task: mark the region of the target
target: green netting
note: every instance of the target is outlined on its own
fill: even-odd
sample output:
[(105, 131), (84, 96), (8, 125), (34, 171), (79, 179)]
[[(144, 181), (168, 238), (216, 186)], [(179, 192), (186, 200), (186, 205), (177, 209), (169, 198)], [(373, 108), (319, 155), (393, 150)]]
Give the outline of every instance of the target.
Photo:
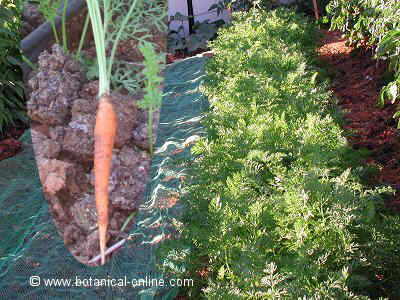
[[(180, 177), (184, 176), (186, 165), (177, 162), (190, 158), (190, 143), (204, 133), (199, 123), (202, 111), (206, 110), (207, 102), (198, 89), (203, 77), (203, 69), (206, 58), (194, 57), (168, 66), (165, 73), (165, 97), (162, 105), (156, 150), (152, 165), (151, 181), (144, 202), (137, 213), (137, 221), (131, 231), (132, 237), (107, 265), (95, 268), (86, 266), (76, 261), (66, 248), (56, 230), (49, 213), (47, 203), (43, 196), (28, 132), (21, 138), (25, 146), (23, 152), (13, 158), (0, 162), (0, 295), (1, 299), (153, 299), (173, 299), (178, 288), (164, 287), (150, 287), (148, 283), (138, 287), (93, 287), (96, 279), (120, 280), (164, 278), (162, 274), (158, 273), (155, 266), (155, 249), (168, 233), (170, 223), (182, 210), (179, 203), (173, 204), (168, 200), (180, 190)], [(44, 279), (71, 279), (70, 287), (45, 287)], [(92, 287), (73, 286), (76, 278), (88, 280), (92, 279)], [(41, 284), (37, 287), (30, 286), (29, 280), (31, 276), (40, 276)]]

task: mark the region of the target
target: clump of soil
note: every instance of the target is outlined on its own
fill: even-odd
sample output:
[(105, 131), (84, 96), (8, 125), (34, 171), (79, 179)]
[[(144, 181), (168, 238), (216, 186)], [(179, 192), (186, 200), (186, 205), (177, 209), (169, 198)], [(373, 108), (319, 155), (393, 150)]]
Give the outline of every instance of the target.
[[(392, 117), (398, 109), (396, 104), (387, 103), (383, 108), (377, 105), (380, 92), (384, 82), (384, 78), (387, 73), (387, 64), (383, 61), (377, 61), (373, 58), (372, 51), (367, 49), (362, 49), (358, 51), (347, 45), (347, 40), (341, 36), (340, 32), (323, 31), (323, 37), (318, 53), (321, 59), (329, 65), (336, 74), (332, 84), (332, 90), (339, 100), (339, 104), (345, 113), (346, 124), (344, 128), (355, 133), (347, 139), (355, 149), (364, 148), (369, 150), (370, 154), (366, 163), (376, 167), (379, 171), (373, 181), (382, 184), (391, 186), (400, 191), (400, 136), (396, 120)], [(395, 197), (388, 204), (394, 208), (400, 209), (400, 193), (396, 193)]]
[[(66, 245), (74, 256), (83, 263), (87, 264), (90, 259), (99, 254), (97, 220), (94, 195), (93, 162), (94, 139), (93, 135), (97, 105), (98, 81), (87, 81), (81, 66), (74, 59), (64, 54), (60, 46), (54, 45), (51, 53), (43, 52), (39, 58), (39, 70), (28, 83), (32, 91), (27, 105), (28, 113), (32, 120), (32, 137), (37, 163), (45, 197), (48, 201), (56, 226)], [(115, 92), (111, 95), (118, 117), (118, 131), (113, 152), (112, 173), (110, 181), (110, 222), (108, 247), (127, 236), (120, 230), (126, 220), (137, 208), (143, 198), (151, 162), (147, 132), (147, 112), (138, 108), (137, 101), (143, 99), (141, 94), (134, 96)], [(154, 133), (158, 123), (159, 112), (154, 113)]]

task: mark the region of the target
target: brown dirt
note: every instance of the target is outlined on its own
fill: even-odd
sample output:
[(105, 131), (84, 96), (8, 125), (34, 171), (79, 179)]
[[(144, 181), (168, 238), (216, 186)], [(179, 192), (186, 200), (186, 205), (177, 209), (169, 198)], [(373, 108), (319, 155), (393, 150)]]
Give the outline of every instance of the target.
[[(393, 116), (397, 109), (395, 104), (388, 103), (382, 108), (377, 105), (383, 79), (387, 70), (387, 63), (375, 60), (370, 49), (356, 50), (346, 45), (346, 41), (339, 32), (333, 32), (322, 30), (323, 37), (318, 52), (319, 56), (323, 62), (327, 63), (329, 67), (335, 74), (332, 84), (332, 89), (335, 95), (339, 100), (339, 105), (344, 112), (345, 124), (344, 128), (353, 133), (348, 139), (354, 149), (366, 148), (371, 152), (366, 163), (379, 169), (378, 174), (372, 179), (375, 183), (393, 186), (395, 190), (400, 190), (400, 139), (396, 121)], [(396, 193), (395, 197), (387, 205), (400, 211), (400, 193)]]
[(212, 54), (209, 49), (200, 49), (192, 52), (178, 51), (174, 54), (172, 53), (168, 53), (167, 56), (167, 64), (170, 64), (178, 61), (183, 59), (198, 55), (199, 54), (203, 54), (208, 57), (212, 56)]
[(19, 153), (22, 148), (22, 144), (19, 140), (18, 142), (19, 137), (23, 134), (26, 128), (26, 124), (17, 124), (14, 126), (8, 126), (10, 127), (4, 129), (3, 133), (0, 133), (0, 161), (14, 156), (18, 153)]
[(22, 143), (19, 141), (13, 138), (9, 138), (1, 141), (0, 142), (0, 161), (11, 157), (17, 154), (21, 149)]

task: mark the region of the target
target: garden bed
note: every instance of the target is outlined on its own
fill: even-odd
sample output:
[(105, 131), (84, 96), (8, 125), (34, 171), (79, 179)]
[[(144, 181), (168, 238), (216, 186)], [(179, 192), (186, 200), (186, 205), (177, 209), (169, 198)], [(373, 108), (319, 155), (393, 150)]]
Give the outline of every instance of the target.
[[(377, 105), (382, 87), (386, 84), (385, 77), (389, 77), (388, 66), (385, 61), (377, 61), (373, 56), (372, 49), (356, 49), (348, 45), (348, 39), (343, 37), (341, 32), (322, 31), (323, 37), (318, 52), (322, 61), (328, 63), (333, 76), (332, 88), (335, 95), (339, 100), (339, 105), (345, 113), (345, 129), (353, 133), (347, 138), (355, 149), (365, 148), (369, 150), (370, 154), (365, 163), (379, 170), (377, 174), (370, 179), (372, 183), (392, 186), (395, 190), (400, 191), (400, 136), (394, 116), (397, 110), (397, 104), (387, 103), (383, 108)], [(400, 192), (396, 194), (387, 204), (395, 209), (400, 210)]]
[(349, 132), (341, 127), (343, 123), (342, 113), (337, 106), (337, 100), (329, 90), (328, 82), (315, 65), (317, 30), (307, 19), (289, 10), (280, 9), (267, 13), (259, 11), (235, 15), (234, 26), (221, 30), (217, 39), (211, 46), (214, 56), (207, 65), (205, 82), (202, 89), (212, 106), (203, 123), (207, 131), (207, 137), (197, 142), (193, 149), (196, 158), (186, 182), (182, 200), (188, 210), (177, 225), (180, 236), (164, 248), (162, 266), (176, 276), (194, 278), (199, 284), (185, 290), (187, 297), (217, 299), (280, 298), (365, 299), (383, 297), (398, 298), (399, 270), (399, 234), (400, 218), (384, 207), (385, 200), (393, 196), (394, 189), (370, 181), (377, 171), (364, 163), (368, 156), (367, 151), (361, 147), (354, 149), (347, 139)]

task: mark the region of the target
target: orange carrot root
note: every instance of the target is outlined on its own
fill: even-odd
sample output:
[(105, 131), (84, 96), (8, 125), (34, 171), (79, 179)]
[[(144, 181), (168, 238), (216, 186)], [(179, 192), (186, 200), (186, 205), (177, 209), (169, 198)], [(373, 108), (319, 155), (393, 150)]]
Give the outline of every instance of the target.
[(108, 189), (109, 183), (109, 179), (111, 172), (112, 156), (112, 152), (117, 129), (117, 117), (111, 101), (110, 96), (106, 95), (101, 97), (99, 102), (96, 119), (96, 123), (94, 133), (95, 144), (94, 155), (95, 194), (98, 219), (99, 238), (101, 258), (101, 265), (105, 263), (106, 240), (109, 218), (108, 214), (109, 196)]

